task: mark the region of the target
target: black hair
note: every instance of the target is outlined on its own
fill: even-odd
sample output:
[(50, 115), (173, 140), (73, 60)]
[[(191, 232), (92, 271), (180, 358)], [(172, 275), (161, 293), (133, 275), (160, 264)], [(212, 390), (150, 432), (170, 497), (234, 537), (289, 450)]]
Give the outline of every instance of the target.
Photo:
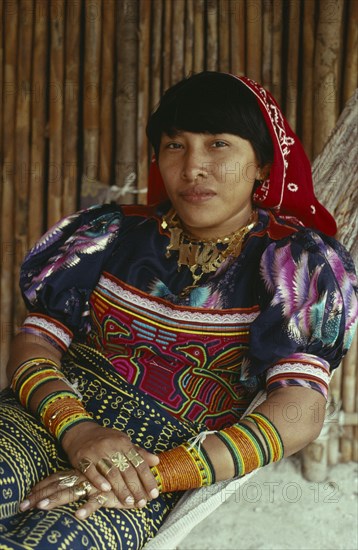
[(184, 131), (215, 134), (226, 133), (237, 135), (250, 142), (256, 154), (259, 165), (262, 167), (273, 162), (273, 144), (261, 110), (253, 93), (239, 80), (228, 74), (209, 71), (205, 71), (188, 77), (166, 90), (158, 106), (149, 118), (146, 131), (148, 138), (151, 143), (158, 159), (161, 138), (163, 133), (173, 137), (178, 131)]

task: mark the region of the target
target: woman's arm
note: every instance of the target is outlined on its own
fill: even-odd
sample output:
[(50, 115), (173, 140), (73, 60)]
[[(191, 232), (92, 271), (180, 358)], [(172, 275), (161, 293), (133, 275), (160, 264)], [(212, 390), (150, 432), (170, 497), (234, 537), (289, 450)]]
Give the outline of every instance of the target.
[(223, 429), (214, 434), (210, 433), (202, 440), (201, 447), (197, 443), (194, 447), (184, 443), (176, 448), (159, 455), (160, 463), (153, 470), (162, 491), (167, 492), (190, 489), (210, 484), (214, 481), (225, 480), (244, 475), (257, 468), (299, 451), (319, 435), (324, 420), (325, 398), (318, 392), (307, 387), (283, 387), (271, 392), (266, 401), (232, 427)]
[[(263, 403), (253, 411), (263, 413), (274, 425), (282, 439), (285, 457), (292, 455), (305, 447), (319, 435), (324, 421), (326, 400), (319, 392), (304, 387), (287, 387), (274, 390)], [(208, 435), (203, 444), (214, 467), (217, 481), (232, 478), (234, 474), (234, 467), (230, 452), (225, 444), (214, 435)]]
[[(158, 457), (144, 450), (135, 448), (126, 434), (119, 431), (103, 427), (90, 418), (79, 398), (66, 379), (61, 379), (61, 363), (62, 353), (42, 337), (26, 333), (21, 333), (12, 341), (10, 357), (7, 368), (7, 374), (10, 382), (14, 380), (13, 388), (23, 405), (35, 416), (39, 417), (39, 409), (46, 400), (56, 407), (56, 414), (49, 412), (42, 416), (42, 421), (53, 435), (53, 431), (48, 424), (57, 414), (62, 415), (68, 406), (70, 415), (73, 407), (82, 410), (87, 417), (67, 429), (60, 441), (69, 461), (74, 468), (78, 468), (81, 459), (88, 459), (91, 465), (84, 475), (95, 490), (111, 492), (120, 508), (129, 502), (133, 505), (143, 507), (147, 501), (158, 495), (156, 482), (150, 470), (151, 466), (158, 463)], [(128, 459), (128, 467), (122, 476), (118, 468), (113, 467), (107, 474), (96, 467), (101, 458), (110, 462), (110, 457), (116, 452), (128, 453), (131, 451), (140, 457), (141, 463), (135, 468)], [(37, 505), (43, 497), (22, 503), (21, 509), (25, 510)], [(73, 500), (73, 494), (62, 494), (63, 503)], [(89, 512), (99, 507), (97, 500), (90, 503)], [(55, 489), (55, 499), (46, 509), (59, 505)], [(62, 398), (61, 393), (66, 392), (66, 398)], [(83, 517), (79, 511), (78, 517)], [(36, 486), (32, 489), (36, 492)]]
[[(25, 332), (20, 332), (12, 341), (10, 349), (10, 356), (6, 370), (9, 383), (11, 383), (13, 376), (20, 365), (26, 361), (31, 359), (40, 357), (55, 362), (59, 370), (61, 369), (61, 363), (62, 353), (45, 339), (40, 336), (33, 335)], [(68, 385), (59, 380), (49, 382), (35, 392), (33, 397), (30, 402), (30, 411), (34, 413), (39, 403), (44, 396), (52, 391), (64, 389), (68, 389)]]

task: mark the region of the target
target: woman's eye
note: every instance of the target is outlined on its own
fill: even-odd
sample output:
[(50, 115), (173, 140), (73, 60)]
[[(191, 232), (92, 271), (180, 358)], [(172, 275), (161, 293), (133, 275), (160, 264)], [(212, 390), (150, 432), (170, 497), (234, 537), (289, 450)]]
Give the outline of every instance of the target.
[(226, 147), (227, 145), (227, 143), (221, 140), (217, 140), (213, 143), (213, 147), (215, 148), (219, 148)]
[(165, 148), (170, 149), (180, 149), (182, 146), (182, 144), (176, 142), (173, 142), (166, 144)]

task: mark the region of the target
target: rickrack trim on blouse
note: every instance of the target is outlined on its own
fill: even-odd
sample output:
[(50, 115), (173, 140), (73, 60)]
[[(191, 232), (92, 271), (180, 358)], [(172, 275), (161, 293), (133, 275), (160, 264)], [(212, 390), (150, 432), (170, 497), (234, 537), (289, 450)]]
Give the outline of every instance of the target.
[(56, 343), (61, 345), (62, 348), (66, 349), (70, 346), (72, 339), (72, 333), (68, 333), (55, 322), (47, 320), (47, 319), (40, 315), (30, 315), (24, 320), (23, 326), (26, 330), (26, 327), (37, 329), (43, 332), (47, 335), (55, 337)]
[(259, 310), (247, 313), (203, 313), (197, 310), (193, 312), (186, 310), (177, 309), (174, 305), (171, 307), (166, 306), (153, 297), (147, 298), (138, 294), (125, 289), (117, 283), (107, 277), (102, 275), (99, 281), (98, 285), (125, 301), (140, 308), (144, 308), (148, 310), (153, 310), (157, 313), (171, 318), (177, 320), (218, 324), (249, 323), (254, 321), (259, 314)]
[(268, 369), (266, 379), (268, 380), (275, 376), (282, 374), (298, 373), (299, 374), (307, 374), (320, 379), (327, 384), (328, 384), (330, 380), (330, 376), (328, 372), (324, 372), (323, 365), (319, 365), (315, 366), (313, 364), (309, 365), (310, 364), (296, 362), (294, 363), (287, 362), (276, 365)]

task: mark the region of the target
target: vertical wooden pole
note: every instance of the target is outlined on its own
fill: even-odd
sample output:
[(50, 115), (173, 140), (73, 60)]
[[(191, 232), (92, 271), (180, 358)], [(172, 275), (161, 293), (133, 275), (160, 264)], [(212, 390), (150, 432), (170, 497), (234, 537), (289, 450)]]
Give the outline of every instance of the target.
[(338, 414), (341, 407), (341, 401), (342, 365), (335, 372), (329, 386), (328, 414), (332, 421), (333, 426), (330, 432), (330, 437), (328, 442), (327, 457), (328, 465), (332, 465), (337, 464), (340, 460), (340, 439), (338, 427)]
[(171, 0), (162, 0), (164, 8), (163, 23), (163, 39), (162, 62), (162, 92), (163, 92), (170, 87), (172, 81), (171, 78), (172, 54), (172, 4)]
[(163, 14), (163, 4), (162, 0), (158, 0), (151, 3), (152, 10), (151, 17), (152, 28), (151, 45), (151, 66), (150, 83), (151, 87), (150, 100), (150, 108), (152, 111), (159, 101), (161, 96), (162, 70), (162, 55), (163, 43), (162, 36)]
[(148, 176), (148, 144), (145, 132), (149, 111), (148, 97), (149, 95), (149, 73), (150, 51), (150, 27), (151, 5), (151, 0), (141, 0), (139, 14), (139, 38), (138, 61), (138, 86), (137, 99), (138, 103), (137, 118), (137, 149), (138, 153), (137, 170), (137, 202), (146, 204), (146, 195)]
[[(356, 403), (356, 396), (355, 392), (356, 386), (356, 375), (358, 354), (357, 353), (358, 342), (357, 333), (356, 333), (349, 351), (343, 362), (342, 387), (342, 408), (345, 413), (352, 413), (355, 411)], [(344, 433), (341, 443), (341, 461), (347, 462), (353, 459), (353, 448), (354, 430), (353, 426), (345, 426)]]
[(193, 0), (187, 0), (186, 4), (185, 23), (185, 33), (184, 56), (184, 76), (188, 76), (193, 70), (194, 41), (194, 9)]
[(45, 198), (45, 174), (46, 170), (45, 163), (45, 157), (46, 145), (47, 86), (48, 78), (47, 69), (49, 14), (49, 3), (45, 0), (36, 0), (33, 61), (32, 93), (31, 110), (31, 169), (30, 174), (28, 207), (29, 215), (28, 234), (30, 246), (32, 246), (41, 235), (45, 229), (44, 213), (46, 201)]
[(90, 181), (98, 179), (99, 167), (99, 124), (100, 102), (100, 77), (101, 69), (100, 65), (101, 53), (102, 0), (91, 0), (90, 4), (85, 1), (85, 48), (84, 71), (84, 94), (83, 117), (83, 136), (84, 140), (83, 173), (85, 179)]
[(343, 10), (344, 4), (343, 0), (333, 0), (329, 3), (323, 2), (319, 2), (319, 14), (318, 27), (316, 39), (314, 83), (315, 94), (314, 117), (314, 156), (316, 156), (322, 149), (326, 141), (338, 118), (339, 92), (340, 85), (339, 70), (339, 66), (343, 26)]
[(235, 0), (230, 0), (229, 8), (230, 12), (230, 34), (231, 56), (231, 72), (236, 75), (241, 76), (246, 73), (245, 58), (246, 29), (245, 26), (245, 3), (241, 1), (239, 2)]
[(184, 67), (184, 24), (185, 4), (185, 0), (177, 0), (172, 3), (172, 31), (171, 35), (172, 45), (172, 57), (171, 80), (172, 85), (182, 79), (184, 75), (183, 71)]
[(14, 273), (15, 286), (14, 299), (14, 328), (19, 327), (23, 322), (26, 312), (18, 287), (20, 267), (25, 254), (29, 247), (28, 234), (28, 206), (30, 163), (30, 146), (31, 124), (30, 120), (31, 94), (33, 81), (31, 77), (33, 32), (34, 3), (21, 0), (19, 6), (19, 29), (18, 42), (19, 46), (17, 63), (18, 81), (18, 87), (16, 107), (16, 134), (15, 138), (16, 156), (15, 189), (15, 241), (16, 245)]
[(303, 61), (301, 69), (302, 79), (302, 98), (300, 106), (301, 135), (303, 144), (310, 159), (313, 159), (313, 125), (314, 85), (314, 60), (315, 38), (315, 2), (305, 2), (302, 4), (303, 14), (303, 24), (302, 51)]
[[(1, 81), (0, 92), (0, 127), (2, 127), (3, 119), (3, 93), (4, 71), (4, 42), (3, 37), (5, 36), (4, 19), (4, 15), (5, 5), (3, 2), (0, 6), (0, 77)], [(3, 141), (3, 136), (0, 130), (0, 174), (2, 174), (3, 166), (3, 151), (2, 147)], [(0, 211), (1, 213), (2, 195), (2, 185), (3, 181), (0, 176)]]
[(114, 135), (114, 101), (115, 79), (115, 36), (116, 14), (115, 0), (105, 0), (102, 5), (102, 34), (101, 73), (100, 130), (100, 143), (99, 147), (100, 163), (99, 179), (103, 183), (110, 184), (113, 176)]
[(63, 99), (64, 91), (63, 87), (64, 83), (64, 24), (65, 4), (64, 0), (53, 0), (50, 4), (51, 32), (50, 69), (49, 104), (49, 160), (48, 179), (47, 224), (49, 227), (62, 217), (63, 175), (63, 157), (62, 153), (63, 135)]
[(287, 71), (286, 94), (286, 105), (285, 114), (293, 130), (296, 131), (297, 121), (298, 86), (299, 82), (298, 75), (299, 67), (298, 65), (299, 59), (300, 7), (303, 5), (297, 0), (290, 0), (288, 5), (289, 11), (288, 34), (288, 56)]
[(262, 42), (262, 85), (266, 88), (271, 91), (272, 79), (272, 37), (273, 17), (272, 0), (264, 0), (262, 10), (263, 26), (262, 33), (263, 31)]
[(346, 54), (344, 59), (343, 88), (341, 108), (342, 110), (345, 104), (353, 94), (357, 86), (358, 49), (358, 2), (355, 0), (348, 0), (348, 7), (347, 12), (345, 34), (344, 32), (346, 44), (345, 49)]
[(218, 7), (217, 0), (211, 0), (206, 6), (207, 33), (206, 50), (206, 68), (210, 71), (214, 71), (218, 69)]
[(282, 0), (273, 0), (273, 25), (272, 48), (272, 86), (271, 90), (279, 105), (282, 106), (282, 48), (283, 42), (282, 31), (284, 22), (283, 21), (283, 7)]
[[(134, 0), (127, 0), (124, 4), (116, 2), (117, 16), (117, 34), (116, 38), (117, 58), (117, 84), (115, 105), (116, 109), (116, 184), (123, 189), (124, 183), (137, 178), (136, 126), (138, 77), (137, 73), (138, 53), (138, 41), (137, 37), (138, 25), (138, 2)], [(134, 203), (133, 193), (127, 191), (120, 197), (121, 203)]]
[(229, 0), (219, 0), (218, 11), (218, 23), (219, 29), (218, 33), (219, 49), (219, 54), (218, 67), (221, 72), (230, 72), (230, 26), (229, 22), (230, 4)]
[(18, 29), (19, 7), (17, 2), (5, 2), (4, 7), (4, 29), (6, 33), (6, 40), (4, 44), (4, 66), (3, 77), (5, 83), (3, 97), (3, 115), (1, 128), (3, 147), (2, 188), (1, 213), (0, 225), (1, 229), (1, 256), (0, 271), (1, 275), (0, 298), (1, 339), (0, 354), (0, 387), (4, 387), (6, 383), (5, 367), (8, 359), (10, 340), (13, 334), (14, 264), (16, 260), (15, 253), (14, 230), (15, 178), (15, 132), (16, 110), (16, 99), (19, 92), (18, 87), (17, 73)]
[(245, 20), (246, 24), (246, 72), (249, 77), (260, 83), (262, 80), (262, 33), (263, 27), (262, 6), (261, 2), (248, 1), (246, 5), (246, 16)]
[(204, 70), (204, 4), (203, 0), (195, 0), (194, 3), (194, 71), (197, 72)]
[(64, 89), (63, 156), (63, 210), (62, 214), (66, 216), (74, 212), (78, 207), (79, 184), (78, 180), (79, 166), (79, 152), (78, 148), (79, 132), (79, 94), (81, 73), (80, 72), (80, 52), (81, 22), (81, 16), (82, 0), (72, 0), (72, 2), (67, 2), (66, 8), (65, 78)]

